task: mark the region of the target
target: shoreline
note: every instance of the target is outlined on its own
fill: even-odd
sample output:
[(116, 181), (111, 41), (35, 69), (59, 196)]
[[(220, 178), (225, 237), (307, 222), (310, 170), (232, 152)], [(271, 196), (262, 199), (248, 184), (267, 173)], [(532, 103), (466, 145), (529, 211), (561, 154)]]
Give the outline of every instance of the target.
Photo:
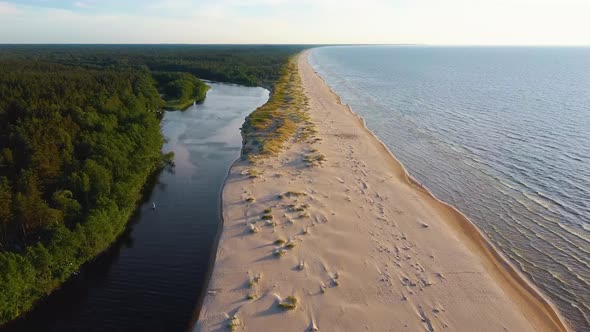
[[(429, 196), (437, 202), (458, 215), (464, 224), (460, 226), (476, 238), (471, 240), (480, 242), (479, 248), (494, 262), (498, 269), (508, 274), (503, 277), (514, 283), (514, 286), (520, 288), (519, 290), (528, 296), (532, 297), (547, 313), (560, 329), (562, 331), (568, 331), (570, 330), (556, 306), (530, 281), (526, 278), (502, 252), (496, 248), (491, 240), (464, 214), (456, 207), (440, 199), (424, 185), (411, 175), (403, 164), (398, 160), (390, 149), (367, 127), (365, 119), (356, 113), (349, 104), (343, 103), (341, 97), (335, 92), (318, 72), (312, 67), (313, 72), (329, 89), (340, 105), (344, 106), (348, 109), (350, 113), (357, 117), (364, 130), (376, 140), (390, 157), (395, 164), (401, 168), (408, 183), (418, 190)], [(307, 57), (310, 50), (301, 55)]]
[[(244, 177), (250, 168), (247, 162), (240, 160), (233, 164), (223, 187), (223, 212), (216, 258), (196, 331), (222, 330), (237, 319), (236, 329), (282, 328), (287, 321), (292, 330), (310, 329), (347, 330), (353, 326), (374, 330), (396, 326), (401, 329), (425, 328), (432, 331), (441, 328), (497, 330), (499, 326), (523, 330), (569, 330), (553, 305), (531, 284), (518, 271), (460, 211), (439, 199), (412, 177), (386, 146), (367, 128), (363, 118), (354, 113), (313, 69), (307, 61), (308, 51), (304, 51), (297, 60), (305, 91), (311, 101), (311, 118), (318, 124), (320, 141), (317, 149), (296, 142), (280, 154), (262, 162), (263, 174), (258, 178)], [(285, 208), (283, 202), (272, 200), (277, 188), (298, 187), (322, 181), (328, 182), (307, 187), (302, 199), (295, 199), (296, 204), (304, 200), (309, 208), (311, 224), (289, 238), (289, 242), (297, 243), (298, 258), (261, 258), (277, 233), (288, 233), (293, 224), (303, 223), (286, 210), (281, 218), (289, 221), (272, 227), (269, 235), (266, 229), (259, 228), (266, 245), (242, 228), (249, 224), (256, 225), (260, 209), (271, 204), (273, 210)], [(296, 161), (304, 154), (318, 150), (327, 154), (327, 166), (309, 170)], [(275, 308), (280, 295), (304, 297), (293, 313)], [(388, 202), (389, 195), (409, 202), (393, 210), (397, 217), (385, 213), (390, 206), (375, 201)], [(322, 238), (309, 240), (308, 229), (327, 228)], [(287, 266), (300, 265), (305, 256), (305, 272), (284, 272)], [(336, 213), (332, 210), (352, 210), (341, 217), (347, 221), (328, 222)], [(480, 277), (442, 276), (441, 269), (447, 273), (474, 273)], [(396, 243), (397, 261), (391, 259), (392, 251), (380, 242)], [(343, 192), (329, 193), (335, 186), (334, 177), (345, 188)], [(344, 152), (347, 139), (354, 139), (347, 154), (334, 152), (337, 148)], [(474, 308), (493, 312), (472, 317)], [(352, 205), (361, 199), (369, 203), (353, 210)], [(423, 223), (425, 217), (434, 217), (439, 224)], [(436, 229), (443, 233), (443, 241), (439, 236), (425, 233)], [(317, 260), (317, 266), (307, 268), (310, 256)], [(459, 266), (475, 272), (449, 272)], [(373, 215), (380, 215), (372, 226), (366, 220)], [(340, 270), (346, 276), (343, 286), (339, 287)], [(262, 275), (264, 281), (252, 287), (252, 281)], [(352, 249), (344, 256), (343, 239)], [(373, 264), (377, 270), (372, 275), (366, 268)], [(360, 186), (353, 191), (347, 184), (355, 182)], [(256, 203), (243, 203), (252, 196), (256, 196)], [(298, 249), (312, 241), (310, 250)], [(354, 164), (350, 168), (340, 166), (352, 160)], [(407, 234), (417, 238), (416, 243), (406, 239)], [(350, 172), (364, 175), (353, 180)], [(417, 221), (423, 224), (420, 231), (413, 225)], [(449, 248), (454, 239), (460, 248)], [(386, 225), (393, 227), (388, 233), (382, 231)], [(398, 245), (407, 252), (400, 257)], [(356, 153), (370, 158), (349, 157)], [(240, 288), (248, 278), (251, 285)], [(374, 187), (378, 187), (372, 196), (367, 195)], [(339, 203), (336, 199), (345, 198), (349, 202)], [(316, 294), (312, 287), (320, 287), (321, 292)], [(444, 249), (439, 253), (430, 245)], [(337, 112), (346, 108), (348, 115)], [(457, 263), (459, 257), (469, 262)], [(355, 314), (343, 316), (347, 310)], [(333, 226), (340, 222), (343, 229)], [(305, 172), (314, 173), (307, 178)], [(361, 265), (351, 255), (361, 260)], [(331, 148), (322, 150), (323, 145)]]
[(198, 322), (207, 293), (208, 287), (212, 277), (216, 259), (217, 251), (223, 230), (224, 225), (223, 208), (223, 195), (224, 189), (227, 183), (227, 178), (231, 172), (232, 169), (242, 158), (240, 151), (240, 157), (233, 162), (231, 164), (228, 168), (226, 173), (226, 177), (218, 193), (218, 206), (217, 208), (219, 212), (219, 224), (209, 258), (209, 263), (207, 267), (207, 275), (204, 280), (201, 289), (201, 293), (198, 298), (195, 309), (193, 312), (191, 321), (188, 325), (187, 331), (190, 331)]

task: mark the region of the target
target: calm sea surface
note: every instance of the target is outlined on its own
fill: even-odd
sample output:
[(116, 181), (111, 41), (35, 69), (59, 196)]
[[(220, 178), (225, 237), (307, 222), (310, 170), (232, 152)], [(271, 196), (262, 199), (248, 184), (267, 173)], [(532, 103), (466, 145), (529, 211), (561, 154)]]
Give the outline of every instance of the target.
[[(269, 94), (265, 89), (210, 83), (212, 88), (203, 104), (194, 106), (183, 112), (166, 112), (162, 130), (168, 141), (163, 151), (174, 151), (176, 167), (171, 172), (163, 171), (155, 180), (128, 231), (114, 248), (87, 266), (63, 288), (49, 297), (22, 320), (5, 330), (10, 331), (187, 331), (191, 326), (200, 297), (205, 289), (213, 247), (220, 220), (220, 191), (232, 162), (239, 158), (242, 141), (239, 129), (247, 115), (266, 102)], [(156, 210), (152, 210), (152, 202), (156, 202)]]
[(458, 207), (557, 305), (577, 331), (590, 331), (590, 48), (491, 48), (374, 46), (370, 47), (326, 47), (313, 50), (309, 61), (328, 83), (355, 112), (365, 118), (368, 127), (388, 146), (409, 172), (441, 199)]

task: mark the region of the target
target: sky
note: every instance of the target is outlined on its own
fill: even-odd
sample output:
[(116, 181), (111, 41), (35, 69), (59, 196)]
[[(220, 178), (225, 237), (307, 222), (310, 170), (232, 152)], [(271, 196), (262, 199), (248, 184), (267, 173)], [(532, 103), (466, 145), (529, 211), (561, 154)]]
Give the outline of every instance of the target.
[(198, 44), (202, 43), (331, 44), (425, 44), (448, 45), (590, 45), (590, 0), (167, 0), (0, 0), (0, 43), (179, 43)]

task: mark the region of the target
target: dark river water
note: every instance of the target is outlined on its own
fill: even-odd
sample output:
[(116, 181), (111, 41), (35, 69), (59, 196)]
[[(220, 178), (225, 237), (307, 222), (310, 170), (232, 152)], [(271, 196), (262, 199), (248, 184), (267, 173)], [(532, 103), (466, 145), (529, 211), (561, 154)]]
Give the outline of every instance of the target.
[[(60, 290), (50, 296), (24, 318), (6, 329), (10, 331), (182, 331), (189, 330), (194, 322), (202, 294), (205, 290), (217, 232), (220, 224), (220, 191), (230, 166), (239, 157), (242, 142), (239, 129), (247, 115), (267, 101), (269, 93), (266, 89), (211, 83), (211, 88), (204, 103), (182, 112), (167, 112), (162, 123), (163, 134), (168, 140), (163, 151), (175, 151), (175, 167), (170, 171), (164, 171), (155, 178), (126, 233), (112, 249), (85, 267), (81, 273)], [(152, 210), (153, 201), (157, 209)]]

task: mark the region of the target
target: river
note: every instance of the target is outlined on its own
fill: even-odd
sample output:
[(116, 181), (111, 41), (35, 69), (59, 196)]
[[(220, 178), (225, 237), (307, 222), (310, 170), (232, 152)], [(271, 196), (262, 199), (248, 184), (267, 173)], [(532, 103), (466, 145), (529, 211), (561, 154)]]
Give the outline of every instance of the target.
[[(130, 223), (127, 231), (111, 249), (89, 264), (63, 287), (40, 303), (25, 317), (8, 327), (5, 331), (182, 331), (190, 329), (195, 319), (202, 294), (206, 289), (210, 267), (214, 253), (215, 238), (220, 225), (220, 191), (231, 164), (239, 157), (242, 143), (239, 129), (246, 116), (268, 100), (269, 93), (266, 89), (216, 83), (208, 83), (211, 87), (203, 104), (196, 105), (183, 112), (167, 112), (162, 122), (162, 133), (168, 139), (162, 151), (175, 151), (175, 167), (158, 175), (146, 190), (144, 199)], [(154, 202), (157, 209), (151, 209)]]

